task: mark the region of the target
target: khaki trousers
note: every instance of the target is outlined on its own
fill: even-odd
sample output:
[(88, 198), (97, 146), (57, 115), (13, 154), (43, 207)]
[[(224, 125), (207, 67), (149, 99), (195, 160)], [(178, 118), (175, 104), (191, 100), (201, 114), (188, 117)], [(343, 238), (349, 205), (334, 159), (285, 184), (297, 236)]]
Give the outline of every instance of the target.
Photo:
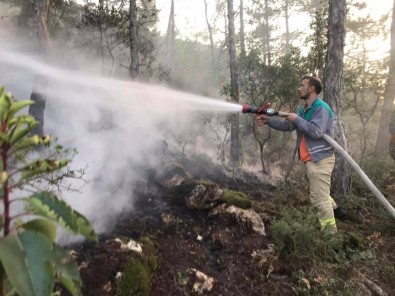
[(317, 210), (321, 229), (321, 231), (329, 233), (335, 233), (337, 230), (333, 209), (337, 207), (330, 195), (331, 174), (333, 170), (335, 162), (335, 156), (333, 155), (316, 162), (310, 161), (306, 162), (306, 170), (310, 188), (310, 198), (313, 205)]

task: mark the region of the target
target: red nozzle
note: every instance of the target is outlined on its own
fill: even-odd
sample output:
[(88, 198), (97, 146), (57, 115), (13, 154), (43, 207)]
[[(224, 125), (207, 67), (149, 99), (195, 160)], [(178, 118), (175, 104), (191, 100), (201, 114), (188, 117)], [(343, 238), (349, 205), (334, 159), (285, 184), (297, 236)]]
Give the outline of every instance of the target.
[(248, 104), (243, 104), (242, 113), (253, 113), (251, 112), (252, 110), (252, 109), (250, 105)]
[(243, 104), (242, 113), (252, 113), (263, 114), (271, 105), (271, 103), (267, 103), (261, 107), (258, 107), (252, 106), (248, 104)]

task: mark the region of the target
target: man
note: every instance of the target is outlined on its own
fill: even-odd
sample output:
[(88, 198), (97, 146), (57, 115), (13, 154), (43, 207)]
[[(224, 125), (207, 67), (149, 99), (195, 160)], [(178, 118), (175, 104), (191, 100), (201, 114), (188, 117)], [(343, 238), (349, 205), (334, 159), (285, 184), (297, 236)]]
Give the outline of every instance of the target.
[(318, 97), (322, 89), (321, 81), (317, 77), (309, 76), (303, 76), (299, 89), (300, 99), (304, 100), (304, 106), (299, 107), (296, 113), (289, 113), (285, 120), (264, 115), (257, 115), (258, 125), (268, 124), (273, 129), (284, 131), (297, 131), (297, 146), (299, 153), (299, 159), (305, 164), (310, 188), (310, 198), (313, 205), (317, 210), (321, 229), (324, 233), (333, 234), (337, 231), (335, 218), (333, 209), (337, 207), (330, 195), (331, 174), (335, 163), (334, 149), (322, 137), (324, 133), (332, 137), (334, 133), (333, 113), (328, 104)]

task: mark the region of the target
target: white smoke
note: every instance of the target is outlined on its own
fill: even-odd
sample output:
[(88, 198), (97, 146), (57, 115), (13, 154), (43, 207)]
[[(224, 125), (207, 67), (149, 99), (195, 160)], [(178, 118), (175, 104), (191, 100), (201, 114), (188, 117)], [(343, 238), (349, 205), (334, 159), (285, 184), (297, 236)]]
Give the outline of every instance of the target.
[(85, 71), (67, 70), (40, 62), (37, 58), (9, 49), (0, 53), (0, 85), (6, 85), (6, 91), (12, 92), (17, 100), (26, 100), (30, 98), (34, 79), (42, 76), (49, 82), (44, 90), (48, 98), (45, 113), (45, 132), (51, 134), (59, 139), (59, 143), (68, 148), (76, 148), (79, 152), (73, 161), (72, 168), (77, 169), (88, 166), (86, 178), (93, 181), (82, 189), (82, 193), (70, 192), (64, 193), (64, 197), (70, 205), (86, 216), (93, 222), (96, 231), (100, 232), (106, 229), (110, 221), (115, 221), (118, 214), (133, 209), (133, 190), (135, 183), (141, 179), (140, 173), (135, 168), (162, 160), (162, 155), (154, 152), (155, 145), (162, 143), (166, 131), (171, 131), (179, 135), (188, 135), (199, 123), (194, 117), (201, 111), (228, 111), (237, 112), (241, 111), (241, 106), (176, 91), (163, 87), (102, 77), (86, 72), (90, 67), (86, 65), (80, 65)]

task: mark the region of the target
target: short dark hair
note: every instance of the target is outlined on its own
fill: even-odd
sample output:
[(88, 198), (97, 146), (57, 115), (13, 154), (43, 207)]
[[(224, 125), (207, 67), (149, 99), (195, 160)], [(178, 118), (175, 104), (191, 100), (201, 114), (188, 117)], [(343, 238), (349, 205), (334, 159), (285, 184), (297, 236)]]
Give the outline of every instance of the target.
[(322, 89), (322, 85), (321, 81), (318, 77), (314, 76), (307, 75), (303, 76), (302, 80), (306, 80), (305, 79), (309, 80), (309, 85), (314, 87), (317, 94), (321, 94), (320, 93)]

